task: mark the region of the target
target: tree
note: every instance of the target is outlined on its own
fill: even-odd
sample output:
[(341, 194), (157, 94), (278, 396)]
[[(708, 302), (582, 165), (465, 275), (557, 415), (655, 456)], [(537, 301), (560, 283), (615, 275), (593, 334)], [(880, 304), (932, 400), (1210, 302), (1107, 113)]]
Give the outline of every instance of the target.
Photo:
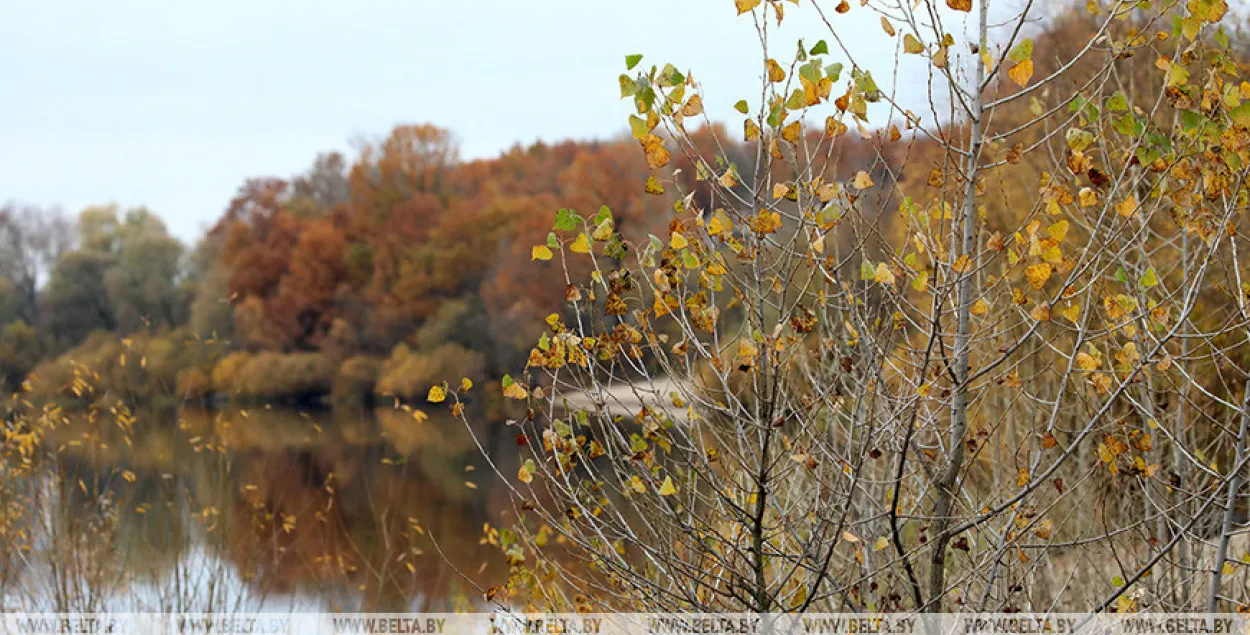
[[(634, 107), (630, 126), (652, 171), (640, 187), (673, 203), (668, 230), (643, 240), (622, 238), (610, 208), (589, 216), (561, 209), (548, 239), (531, 247), (532, 258), (557, 265), (567, 303), (532, 349), (525, 372), (504, 378), (504, 395), (525, 402), (520, 469), (505, 475), (518, 519), (504, 542), (513, 576), (490, 597), (563, 609), (588, 600), (609, 609), (777, 612), (815, 610), (1184, 610), (1247, 606), (1246, 568), (1229, 554), (1247, 461), (1247, 401), (1250, 397), (1250, 316), (1243, 258), (1250, 165), (1250, 103), (1244, 52), (1233, 48), (1223, 26), (1227, 3), (1081, 5), (1033, 30), (1042, 10), (1029, 1), (1009, 16), (991, 15), (989, 0), (809, 4), (805, 14), (777, 1), (735, 0), (760, 37), (761, 98), (737, 103), (749, 152), (735, 156), (691, 132), (703, 115), (704, 87), (671, 64), (640, 66), (641, 56), (629, 56), (619, 86)], [(846, 50), (837, 32), (846, 12), (875, 11), (902, 64), (916, 65), (931, 77), (927, 113), (912, 113), (868, 68), (866, 51)], [(766, 26), (807, 15), (828, 40), (776, 44)], [(454, 406), (462, 391), (445, 387)]]
[(113, 261), (111, 255), (92, 250), (77, 250), (62, 255), (52, 270), (44, 299), (41, 322), (49, 327), (52, 335), (62, 347), (67, 348), (82, 341), (94, 330), (114, 330), (117, 326), (117, 316), (109, 298), (105, 281), (106, 273)]
[(0, 211), (0, 298), (0, 321), (7, 322), (12, 319), (19, 319), (32, 324), (37, 318), (37, 294), (41, 284), (41, 278), (60, 255), (72, 244), (74, 237), (72, 230), (58, 212), (47, 212), (31, 207), (20, 207), (7, 203)]

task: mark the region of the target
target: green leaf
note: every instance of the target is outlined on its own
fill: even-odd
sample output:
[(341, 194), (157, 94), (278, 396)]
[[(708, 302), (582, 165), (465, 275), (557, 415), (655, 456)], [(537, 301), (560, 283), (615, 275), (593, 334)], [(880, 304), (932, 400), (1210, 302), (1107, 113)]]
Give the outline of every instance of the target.
[(593, 223), (596, 226), (600, 225), (604, 220), (609, 220), (613, 218), (610, 208), (606, 205), (602, 205), (598, 212), (594, 218)]
[(879, 88), (872, 77), (870, 71), (865, 71), (861, 72), (857, 70), (853, 70), (853, 78), (855, 82), (856, 88), (865, 94), (865, 98), (869, 101), (874, 101), (868, 98), (869, 95), (879, 92)]
[(636, 95), (636, 106), (639, 113), (649, 112), (653, 107), (656, 97), (655, 90), (647, 83)]
[(766, 121), (767, 125), (774, 128), (779, 127), (784, 120), (785, 107), (779, 100), (773, 103)]
[(669, 87), (678, 86), (684, 83), (685, 79), (684, 75), (677, 70), (672, 64), (666, 64), (659, 74), (659, 84), (664, 87)]
[(557, 211), (556, 221), (552, 229), (563, 231), (571, 231), (575, 230), (582, 219), (572, 210), (562, 208)]
[(825, 67), (825, 75), (830, 78), (832, 82), (838, 82), (844, 65), (840, 63), (834, 63)]
[(786, 108), (793, 110), (801, 110), (806, 104), (805, 94), (803, 90), (799, 89), (795, 89), (785, 103)]
[(814, 56), (817, 55), (828, 54), (829, 50), (826, 41), (822, 39), (817, 42), (810, 50), (810, 54)]
[(1228, 111), (1229, 115), (1235, 125), (1246, 127), (1250, 127), (1250, 100)]
[(1158, 285), (1159, 281), (1156, 273), (1153, 267), (1151, 267), (1143, 274), (1139, 281), (1140, 285), (1143, 287), (1150, 288)]
[(1145, 129), (1144, 124), (1131, 114), (1127, 114), (1115, 120), (1114, 129), (1122, 135), (1133, 137), (1137, 137), (1144, 133)]
[(626, 55), (625, 59), (627, 70), (632, 70), (642, 59), (644, 55), (638, 54), (634, 54), (630, 55)]
[(630, 115), (629, 121), (632, 134), (635, 139), (641, 139), (649, 134), (650, 134), (650, 129), (645, 119), (642, 118), (636, 115)]
[(555, 233), (552, 232), (548, 234), (546, 244), (549, 249), (555, 250), (559, 248), (559, 241)]
[(1207, 120), (1201, 113), (1194, 111), (1185, 111), (1181, 113), (1181, 121), (1183, 128), (1187, 131), (1192, 131), (1203, 126)]
[(1126, 583), (1124, 579), (1120, 576), (1115, 576), (1111, 581), (1112, 586), (1117, 587), (1123, 587)]
[(1115, 280), (1121, 283), (1128, 283), (1128, 278), (1127, 274), (1123, 268), (1119, 267), (1116, 271), (1114, 275)]
[(799, 72), (800, 76), (813, 84), (819, 84), (821, 77), (821, 66), (817, 60), (814, 60), (799, 67)]
[(1106, 107), (1109, 111), (1118, 112), (1127, 111), (1129, 108), (1126, 96), (1121, 91), (1117, 91), (1107, 102)]
[(1083, 151), (1095, 141), (1095, 137), (1091, 132), (1078, 128), (1072, 128), (1067, 131), (1066, 136), (1067, 145), (1074, 151)]
[(693, 269), (699, 266), (699, 261), (697, 257), (687, 249), (683, 249), (681, 253), (683, 264), (687, 269)]
[(623, 98), (635, 95), (637, 91), (637, 86), (633, 79), (624, 74), (621, 74), (618, 79), (620, 87), (620, 96)]
[(613, 233), (609, 238), (604, 249), (604, 255), (609, 258), (619, 259), (624, 257), (626, 253), (626, 246), (618, 233)]
[(1013, 61), (1019, 63), (1030, 60), (1033, 53), (1033, 41), (1026, 38), (1013, 47), (1008, 54), (1008, 58)]
[(869, 281), (874, 280), (876, 276), (876, 267), (869, 260), (865, 259), (861, 265), (861, 279)]
[(506, 388), (513, 385), (513, 380), (509, 374), (505, 374), (502, 378), (501, 383), (502, 388)]
[(749, 107), (746, 100), (740, 100), (734, 104), (734, 108), (738, 111), (743, 114), (747, 114), (749, 111)]

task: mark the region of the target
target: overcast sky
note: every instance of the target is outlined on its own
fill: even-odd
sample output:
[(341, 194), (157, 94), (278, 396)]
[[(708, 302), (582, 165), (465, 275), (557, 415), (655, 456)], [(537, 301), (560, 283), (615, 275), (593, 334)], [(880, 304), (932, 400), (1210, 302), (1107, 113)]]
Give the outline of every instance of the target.
[[(243, 179), (262, 175), (289, 176), (309, 166), (318, 151), (350, 149), (353, 137), (383, 135), (397, 122), (431, 122), (454, 131), (466, 157), (490, 156), (518, 142), (611, 136), (625, 129), (630, 104), (619, 99), (617, 80), (626, 53), (646, 53), (645, 64), (669, 62), (692, 71), (705, 84), (708, 111), (715, 119), (739, 121), (730, 107), (737, 99), (758, 94), (758, 43), (750, 17), (735, 17), (731, 0), (527, 0), (339, 0), (218, 0), (213, 2), (21, 0), (4, 3), (0, 16), (0, 200), (59, 206), (72, 213), (89, 204), (148, 205), (182, 238), (192, 241), (219, 213)], [(877, 16), (856, 8), (847, 16), (837, 16), (839, 31), (850, 46), (880, 47), (878, 78), (888, 71), (895, 41), (884, 37)], [(776, 41), (777, 56), (790, 55), (799, 36), (811, 43), (829, 35), (812, 11), (792, 11)]]

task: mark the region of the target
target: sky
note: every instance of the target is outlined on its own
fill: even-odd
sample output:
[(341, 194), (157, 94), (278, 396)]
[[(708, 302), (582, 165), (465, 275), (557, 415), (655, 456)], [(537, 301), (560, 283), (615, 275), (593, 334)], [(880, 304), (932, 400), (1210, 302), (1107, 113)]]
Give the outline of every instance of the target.
[[(249, 176), (291, 176), (309, 167), (319, 151), (351, 151), (353, 138), (380, 138), (395, 124), (430, 122), (454, 131), (466, 158), (489, 157), (517, 143), (612, 136), (626, 130), (630, 103), (619, 98), (618, 81), (627, 53), (644, 53), (644, 64), (671, 62), (703, 82), (708, 115), (723, 122), (741, 119), (730, 108), (736, 100), (759, 94), (760, 59), (757, 33), (749, 16), (735, 16), (732, 0), (444, 0), (219, 0), (209, 3), (125, 0), (41, 0), (5, 3), (0, 10), (0, 81), (6, 96), (0, 103), (0, 201), (59, 207), (71, 214), (90, 204), (145, 205), (164, 219), (173, 233), (191, 242), (219, 215), (238, 186)], [(835, 24), (843, 40), (880, 64), (892, 59), (896, 41), (883, 35), (878, 16), (858, 7)], [(787, 19), (773, 40), (776, 51), (792, 56), (799, 37), (811, 44), (830, 35), (815, 13), (786, 3)], [(892, 67), (887, 64), (875, 74), (879, 83)]]

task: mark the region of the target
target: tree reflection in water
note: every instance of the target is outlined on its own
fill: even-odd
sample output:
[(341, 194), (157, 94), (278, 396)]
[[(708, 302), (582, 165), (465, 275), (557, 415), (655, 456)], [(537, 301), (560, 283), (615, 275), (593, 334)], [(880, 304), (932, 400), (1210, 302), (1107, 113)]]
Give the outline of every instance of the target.
[[(484, 524), (497, 522), (508, 501), (491, 476), (478, 470), (482, 457), (462, 424), (449, 418), (418, 422), (404, 409), (298, 411), (275, 409), (216, 411), (197, 410), (139, 414), (133, 426), (119, 425), (107, 415), (72, 415), (47, 432), (29, 476), (6, 484), (5, 553), (0, 575), (6, 609), (77, 611), (108, 609), (149, 611), (300, 610), (377, 611), (466, 609), (480, 602), (481, 594), (447, 563), (451, 563), (485, 589), (507, 574), (496, 549), (480, 543)], [(487, 434), (511, 437), (501, 424)]]

